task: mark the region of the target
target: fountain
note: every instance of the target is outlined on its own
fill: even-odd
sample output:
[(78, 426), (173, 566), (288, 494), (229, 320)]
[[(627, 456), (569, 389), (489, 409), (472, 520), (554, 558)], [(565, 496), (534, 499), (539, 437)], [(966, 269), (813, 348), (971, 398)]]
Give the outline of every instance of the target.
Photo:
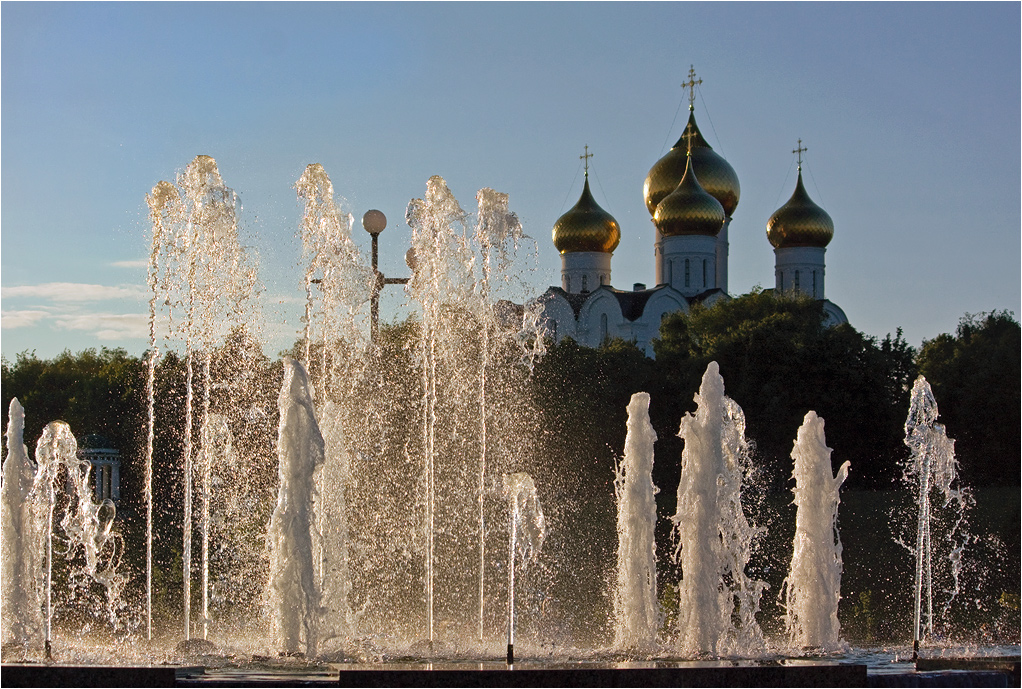
[(7, 437), (8, 455), (3, 466), (2, 504), (3, 532), (3, 618), (2, 638), (5, 649), (9, 644), (27, 651), (42, 638), (42, 611), (38, 601), (39, 590), (36, 584), (37, 554), (41, 549), (39, 542), (42, 534), (37, 533), (31, 509), (30, 497), (34, 481), (35, 469), (30, 460), (23, 441), (24, 409), (15, 397), (10, 404)]
[(278, 404), (280, 416), (278, 449), (280, 482), (277, 503), (269, 527), (270, 569), (269, 598), (271, 602), (275, 639), (285, 653), (315, 657), (319, 635), (320, 595), (313, 555), (321, 551), (316, 546), (320, 535), (316, 528), (314, 515), (323, 498), (316, 489), (315, 478), (324, 461), (325, 445), (317, 423), (313, 400), (314, 395), (305, 370), (299, 363), (285, 359), (285, 373)]
[(830, 449), (826, 445), (823, 420), (810, 410), (799, 429), (792, 455), (794, 462), (796, 525), (791, 566), (782, 591), (785, 596), (785, 624), (792, 646), (797, 649), (811, 648), (829, 652), (842, 648), (838, 615), (842, 563), (841, 556), (842, 550), (837, 528), (837, 509), (840, 502), (839, 489), (848, 476), (850, 463), (846, 461), (839, 469), (836, 476), (831, 475)]
[[(90, 500), (87, 470), (74, 456), (74, 439), (66, 425), (48, 425), (33, 465), (20, 437), (25, 411), (12, 402), (3, 483), (3, 659), (37, 659), (51, 637), (53, 585), (46, 580), (51, 508), (60, 513), (57, 559), (78, 552), (77, 589), (101, 584), (105, 593), (93, 634), (107, 634), (98, 651), (58, 628), (57, 661), (107, 664), (202, 663), (192, 679), (214, 679), (217, 665), (262, 671), (343, 672), (346, 683), (368, 682), (418, 680), (400, 673), (430, 669), (450, 681), (470, 663), (480, 682), (507, 683), (512, 662), (518, 678), (570, 683), (580, 667), (607, 682), (677, 684), (681, 668), (710, 683), (763, 683), (776, 674), (793, 683), (826, 676), (831, 683), (865, 683), (865, 666), (839, 636), (841, 548), (836, 529), (838, 489), (847, 475), (847, 463), (833, 476), (821, 419), (809, 412), (793, 448), (796, 505), (794, 549), (784, 586), (786, 629), (775, 637), (760, 622), (765, 582), (752, 562), (767, 533), (754, 506), (754, 460), (741, 407), (727, 396), (717, 363), (709, 363), (695, 398), (697, 409), (680, 420), (683, 445), (672, 526), (673, 558), (657, 558), (657, 509), (649, 394), (637, 393), (630, 402), (624, 456), (604, 477), (617, 498), (617, 564), (600, 563), (608, 612), (607, 638), (572, 636), (565, 620), (588, 612), (556, 599), (550, 581), (579, 563), (566, 560), (544, 537), (563, 521), (552, 487), (558, 459), (537, 457), (543, 433), (527, 387), (533, 363), (545, 353), (542, 318), (516, 273), (527, 238), (504, 193), (480, 189), (476, 214), (466, 213), (441, 177), (429, 178), (423, 198), (411, 200), (405, 216), (412, 233), (406, 299), (417, 317), (379, 329), (375, 305), (381, 286), (406, 282), (384, 277), (362, 257), (351, 236), (353, 223), (321, 165), (309, 165), (294, 186), (305, 207), (300, 224), (305, 307), (292, 356), (267, 374), (246, 344), (257, 337), (255, 258), (241, 248), (236, 200), (211, 158), (199, 155), (173, 183), (159, 182), (147, 198), (154, 235), (147, 276), (151, 290), (144, 462), (145, 534), (145, 584), (129, 604), (122, 595), (130, 573), (117, 570), (121, 547), (110, 507)], [(159, 364), (181, 351), (180, 450), (181, 497), (180, 616), (154, 626), (154, 593), (170, 579), (154, 557), (154, 460), (161, 444)], [(906, 429), (914, 457), (905, 472), (914, 482), (920, 514), (916, 600), (930, 605), (916, 616), (916, 630), (934, 630), (929, 559), (932, 486), (940, 486), (946, 502), (967, 501), (946, 458), (950, 443), (938, 425), (929, 389), (916, 395)], [(381, 212), (369, 212), (362, 221), (375, 243), (386, 222)], [(192, 617), (192, 578), (198, 576), (201, 618)], [(569, 536), (585, 545), (591, 526), (580, 522)], [(255, 477), (259, 466), (276, 470), (272, 488)], [(823, 666), (804, 659), (806, 648), (833, 661)], [(276, 445), (263, 439), (267, 428), (277, 431)], [(66, 500), (58, 476), (70, 476)], [(262, 590), (233, 597), (244, 585)]]
[(623, 650), (651, 650), (655, 648), (661, 620), (661, 612), (657, 597), (656, 552), (655, 536), (656, 512), (655, 494), (659, 491), (652, 481), (653, 447), (657, 437), (649, 419), (649, 393), (634, 393), (628, 405), (628, 417), (624, 460), (615, 472), (615, 493), (618, 505), (618, 522), (617, 585), (614, 603), (615, 632), (614, 647)]
[(521, 559), (523, 568), (536, 560), (541, 550), (546, 531), (544, 515), (538, 498), (535, 484), (531, 476), (525, 472), (504, 476), (504, 490), (509, 506), (508, 599), (507, 665), (514, 665), (515, 618), (515, 577), (516, 561)]
[[(924, 635), (934, 633), (934, 571), (946, 570), (947, 590), (944, 614), (959, 591), (963, 551), (969, 537), (965, 531), (965, 513), (971, 502), (968, 490), (959, 486), (957, 480), (957, 463), (954, 453), (954, 441), (947, 437), (944, 426), (936, 422), (939, 412), (929, 384), (921, 375), (913, 385), (909, 412), (905, 425), (905, 444), (911, 449), (911, 456), (906, 464), (904, 477), (913, 493), (918, 511), (916, 523), (916, 540), (914, 549), (908, 546), (915, 556), (914, 617), (913, 655), (917, 658)], [(941, 536), (933, 538), (935, 525), (946, 525)], [(935, 554), (946, 557), (934, 566)], [(934, 497), (943, 497), (943, 504), (934, 501)], [(935, 512), (945, 513), (938, 517)]]
[(746, 569), (756, 542), (766, 531), (749, 523), (742, 506), (742, 483), (751, 470), (743, 411), (735, 402), (724, 395), (724, 384), (715, 361), (706, 368), (696, 399), (698, 410), (682, 419), (679, 434), (685, 441), (680, 482), (677, 493), (677, 512), (673, 518), (677, 536), (675, 559), (684, 574), (679, 590), (678, 651), (687, 654), (719, 655), (756, 653), (766, 645), (756, 618), (765, 582), (750, 579)]

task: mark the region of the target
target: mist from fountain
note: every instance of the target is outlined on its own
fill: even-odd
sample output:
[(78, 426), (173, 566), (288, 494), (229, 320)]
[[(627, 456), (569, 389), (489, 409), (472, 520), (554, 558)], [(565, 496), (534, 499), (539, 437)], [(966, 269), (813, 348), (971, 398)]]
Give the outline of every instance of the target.
[(756, 653), (766, 645), (756, 617), (765, 583), (748, 577), (746, 570), (754, 545), (765, 533), (765, 529), (749, 523), (742, 505), (742, 485), (751, 470), (748, 444), (744, 437), (745, 421), (741, 408), (724, 394), (724, 385), (716, 362), (709, 362), (695, 400), (698, 406), (695, 414), (686, 414), (681, 421), (679, 435), (685, 442), (681, 463), (681, 476), (677, 491), (677, 512), (673, 518), (676, 536), (675, 562), (681, 566), (682, 578), (679, 587), (680, 604), (677, 627), (679, 653), (720, 655)]
[(842, 649), (838, 616), (842, 565), (842, 549), (837, 527), (837, 514), (840, 501), (839, 490), (848, 475), (850, 463), (844, 462), (835, 475), (831, 475), (831, 448), (827, 447), (823, 420), (813, 411), (808, 411), (799, 430), (791, 455), (794, 461), (794, 501), (797, 507), (793, 552), (789, 573), (783, 584), (781, 593), (785, 608), (785, 626), (791, 646), (798, 651), (809, 648), (830, 652)]
[(662, 617), (657, 594), (657, 586), (655, 530), (657, 515), (655, 495), (659, 492), (652, 479), (654, 447), (657, 437), (649, 418), (649, 393), (641, 392), (633, 394), (627, 408), (628, 416), (623, 462), (616, 468), (614, 484), (618, 510), (617, 523), (618, 544), (617, 557), (617, 583), (614, 600), (615, 648), (624, 651), (651, 651), (655, 648)]

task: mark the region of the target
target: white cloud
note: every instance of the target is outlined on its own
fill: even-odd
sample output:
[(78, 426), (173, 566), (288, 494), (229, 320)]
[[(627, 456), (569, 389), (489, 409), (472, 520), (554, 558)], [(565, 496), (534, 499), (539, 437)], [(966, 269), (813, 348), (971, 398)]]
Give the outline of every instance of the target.
[(133, 260), (115, 261), (109, 264), (114, 267), (127, 268), (144, 268), (148, 267), (148, 260), (144, 259), (135, 259)]
[(48, 312), (39, 310), (4, 310), (0, 315), (0, 326), (4, 329), (12, 329), (33, 326), (50, 315)]
[(144, 338), (148, 337), (148, 315), (143, 313), (121, 314), (97, 313), (86, 313), (71, 315), (59, 315), (54, 317), (54, 321), (57, 327), (67, 330), (91, 331), (99, 340), (110, 340)]
[(72, 302), (95, 301), (115, 299), (137, 298), (147, 293), (147, 289), (140, 285), (130, 285), (110, 286), (82, 283), (53, 282), (34, 285), (3, 287), (0, 293), (4, 298), (16, 298), (20, 297), (49, 299), (60, 302)]

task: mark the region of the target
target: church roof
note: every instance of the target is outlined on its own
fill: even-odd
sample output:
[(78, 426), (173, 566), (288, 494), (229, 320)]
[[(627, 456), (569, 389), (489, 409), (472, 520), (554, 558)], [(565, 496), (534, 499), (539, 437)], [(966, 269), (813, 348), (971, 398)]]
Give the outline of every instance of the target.
[(621, 235), (620, 227), (615, 218), (598, 204), (592, 195), (586, 175), (583, 191), (577, 203), (557, 220), (552, 228), (552, 239), (555, 246), (561, 254), (576, 252), (595, 252), (612, 253), (619, 243)]
[(834, 236), (834, 224), (828, 213), (811, 200), (804, 187), (800, 164), (796, 187), (790, 199), (772, 215), (767, 224), (767, 239), (776, 248), (805, 247), (825, 248)]

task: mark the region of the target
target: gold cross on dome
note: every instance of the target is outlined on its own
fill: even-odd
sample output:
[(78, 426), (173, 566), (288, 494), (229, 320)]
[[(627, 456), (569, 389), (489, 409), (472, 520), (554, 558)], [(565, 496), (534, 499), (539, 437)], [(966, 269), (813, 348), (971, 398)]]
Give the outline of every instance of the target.
[(690, 110), (694, 109), (695, 92), (695, 88), (702, 83), (702, 79), (696, 79), (696, 74), (694, 70), (694, 65), (690, 65), (690, 70), (688, 75), (689, 80), (681, 85), (684, 88), (688, 88), (689, 90)]
[(685, 133), (681, 136), (687, 141), (687, 151), (690, 156), (692, 148), (692, 143), (693, 139), (697, 136), (695, 129), (691, 124), (691, 123), (686, 126)]
[(593, 158), (593, 154), (588, 152), (588, 145), (585, 145), (585, 155), (579, 157), (585, 161), (585, 171), (586, 177), (588, 174), (588, 168), (589, 158)]
[(808, 149), (802, 146), (802, 141), (799, 137), (798, 142), (798, 147), (791, 152), (797, 154), (798, 158), (798, 166), (800, 170), (802, 163), (802, 153), (806, 152)]

